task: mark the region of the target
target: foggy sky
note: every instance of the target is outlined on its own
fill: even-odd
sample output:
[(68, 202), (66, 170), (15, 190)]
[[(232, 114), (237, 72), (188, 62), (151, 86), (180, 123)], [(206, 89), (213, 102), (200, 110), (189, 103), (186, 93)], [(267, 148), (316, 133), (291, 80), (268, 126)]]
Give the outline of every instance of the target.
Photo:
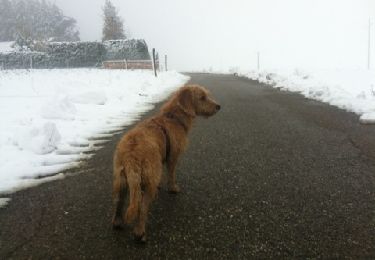
[[(162, 56), (168, 54), (170, 68), (182, 71), (209, 69), (219, 70), (234, 67), (240, 67), (244, 69), (256, 69), (256, 55), (259, 50), (261, 68), (365, 68), (367, 64), (367, 50), (368, 20), (371, 15), (373, 19), (373, 43), (375, 43), (375, 1), (367, 0), (229, 0), (111, 0), (124, 20), (126, 29), (133, 38), (145, 38), (150, 48), (155, 47)], [(81, 33), (81, 40), (101, 40), (103, 0), (53, 0), (66, 14), (76, 19)], [(372, 60), (375, 68), (375, 44), (373, 44)]]

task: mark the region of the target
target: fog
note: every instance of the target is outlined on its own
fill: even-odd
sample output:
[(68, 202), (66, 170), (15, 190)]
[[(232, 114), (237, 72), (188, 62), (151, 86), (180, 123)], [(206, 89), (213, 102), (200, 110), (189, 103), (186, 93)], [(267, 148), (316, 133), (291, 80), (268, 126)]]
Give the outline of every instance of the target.
[[(375, 1), (367, 0), (235, 0), (228, 1), (222, 0), (161, 0), (157, 1), (137, 0), (112, 0), (124, 22), (127, 32), (132, 38), (145, 38), (150, 49), (154, 47), (163, 56), (167, 53), (170, 68), (181, 71), (204, 70), (224, 70), (234, 66), (244, 69), (254, 69), (257, 65), (257, 52), (260, 53), (260, 68), (363, 68), (367, 67), (368, 21), (369, 17), (373, 18), (372, 32), (375, 37)], [(54, 1), (67, 15), (76, 18), (81, 34), (81, 40), (101, 40), (103, 0), (56, 0)], [(373, 45), (372, 59), (375, 67), (375, 43)]]

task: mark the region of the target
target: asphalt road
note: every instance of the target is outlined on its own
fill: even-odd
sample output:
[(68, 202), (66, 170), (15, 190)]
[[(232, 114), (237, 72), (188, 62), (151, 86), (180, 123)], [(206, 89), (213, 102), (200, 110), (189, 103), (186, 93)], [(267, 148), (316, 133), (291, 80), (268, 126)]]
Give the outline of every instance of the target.
[(143, 245), (134, 244), (130, 228), (120, 232), (111, 230), (111, 209), (112, 153), (120, 136), (114, 136), (110, 142), (82, 167), (73, 171), (79, 173), (61, 180), (48, 183), (13, 194), (10, 206), (0, 210), (0, 259), (75, 259), (79, 258), (112, 259), (166, 258), (171, 259), (223, 259), (276, 258), (280, 257), (295, 258), (321, 257), (326, 258), (375, 258), (375, 127), (360, 125), (355, 115), (318, 102), (308, 100), (296, 94), (278, 91), (249, 80), (231, 76), (200, 74), (192, 74), (192, 82), (207, 86), (222, 106), (222, 110), (212, 118), (198, 120), (190, 136), (190, 145), (177, 170), (178, 181), (182, 190), (182, 194), (172, 195), (161, 189), (158, 199), (152, 206), (148, 229), (148, 243)]

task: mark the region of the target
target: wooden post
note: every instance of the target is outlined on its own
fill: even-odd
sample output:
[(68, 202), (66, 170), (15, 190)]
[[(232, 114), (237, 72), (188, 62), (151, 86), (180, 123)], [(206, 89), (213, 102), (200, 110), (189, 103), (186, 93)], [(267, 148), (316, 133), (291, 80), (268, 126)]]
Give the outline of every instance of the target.
[(167, 55), (165, 55), (165, 71), (168, 71), (167, 62)]
[(156, 67), (155, 54), (155, 48), (153, 48), (152, 51), (153, 65), (153, 66), (155, 77), (157, 77)]

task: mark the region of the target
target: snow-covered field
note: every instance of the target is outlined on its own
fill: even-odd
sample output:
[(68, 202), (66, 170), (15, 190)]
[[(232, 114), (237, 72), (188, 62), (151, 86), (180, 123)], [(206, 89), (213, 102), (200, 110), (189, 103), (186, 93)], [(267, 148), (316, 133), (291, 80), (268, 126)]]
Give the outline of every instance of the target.
[(375, 71), (363, 70), (305, 70), (300, 70), (271, 70), (246, 72), (239, 74), (264, 83), (269, 84), (276, 88), (300, 93), (306, 97), (328, 103), (351, 112), (358, 114), (362, 123), (375, 123)]
[[(74, 166), (89, 156), (86, 152), (100, 148), (104, 140), (108, 140), (112, 134), (138, 119), (140, 114), (152, 108), (154, 103), (160, 101), (187, 81), (188, 77), (176, 72), (162, 72), (156, 79), (151, 71), (135, 71), (88, 69), (57, 69), (53, 70), (8, 70), (0, 71), (0, 113), (1, 117), (0, 132), (0, 194), (5, 194), (19, 189), (38, 184), (41, 180), (37, 177), (50, 176), (41, 181), (62, 178), (62, 174), (56, 174), (63, 170)], [(7, 203), (6, 199), (0, 199), (0, 205)]]

